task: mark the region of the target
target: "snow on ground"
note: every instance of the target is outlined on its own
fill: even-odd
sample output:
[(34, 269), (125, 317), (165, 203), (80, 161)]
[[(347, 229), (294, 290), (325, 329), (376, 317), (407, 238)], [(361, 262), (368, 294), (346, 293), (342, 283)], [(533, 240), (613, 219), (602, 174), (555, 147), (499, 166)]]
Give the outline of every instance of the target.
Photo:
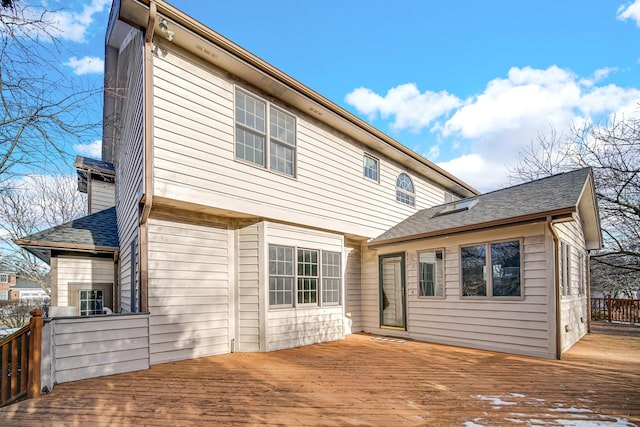
[[(464, 427), (490, 427), (495, 425), (496, 419), (503, 416), (502, 420), (505, 424), (514, 425), (541, 426), (586, 427), (638, 427), (637, 425), (623, 418), (616, 417), (603, 414), (598, 414), (585, 407), (566, 407), (560, 403), (555, 403), (517, 393), (512, 393), (507, 395), (474, 395), (470, 397), (486, 402), (491, 406), (491, 410), (487, 411), (484, 417), (477, 417), (464, 423)], [(583, 399), (586, 405), (589, 399)]]

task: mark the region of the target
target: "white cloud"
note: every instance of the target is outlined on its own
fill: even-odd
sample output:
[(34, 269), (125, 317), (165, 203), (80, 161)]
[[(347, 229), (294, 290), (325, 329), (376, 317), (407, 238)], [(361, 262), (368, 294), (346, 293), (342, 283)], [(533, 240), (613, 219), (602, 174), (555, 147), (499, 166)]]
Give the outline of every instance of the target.
[[(52, 38), (75, 42), (85, 42), (88, 29), (94, 21), (94, 15), (103, 11), (111, 4), (111, 0), (92, 0), (89, 4), (85, 4), (81, 11), (59, 10), (34, 5), (23, 2), (16, 2), (19, 8), (18, 15), (20, 19), (33, 20), (36, 24), (16, 28), (17, 32), (22, 32), (21, 36), (28, 37), (39, 37), (43, 40), (51, 40)], [(37, 24), (40, 22), (45, 25)]]
[(73, 149), (80, 154), (95, 159), (101, 159), (102, 153), (102, 144), (101, 140), (97, 140), (87, 144), (77, 144), (73, 146)]
[(391, 127), (398, 129), (409, 129), (417, 131), (433, 123), (436, 119), (461, 105), (461, 99), (444, 91), (440, 92), (425, 91), (421, 93), (414, 83), (406, 83), (390, 89), (384, 97), (377, 94), (370, 89), (362, 87), (354, 90), (345, 96), (345, 101), (356, 108), (359, 112), (368, 116), (372, 121), (378, 114), (385, 119), (391, 116), (395, 117)]
[(369, 117), (393, 118), (392, 127), (415, 130), (433, 124), (430, 130), (436, 141), (416, 150), (432, 160), (443, 160), (440, 166), (482, 191), (488, 191), (509, 185), (508, 169), (518, 164), (520, 152), (539, 136), (548, 136), (552, 129), (558, 133), (568, 135), (573, 126), (579, 127), (587, 122), (598, 123), (616, 114), (637, 113), (640, 100), (640, 89), (598, 84), (616, 69), (604, 68), (595, 71), (591, 77), (581, 77), (569, 70), (553, 66), (546, 69), (524, 68), (511, 68), (506, 76), (491, 80), (482, 92), (462, 102), (454, 95), (439, 96), (433, 92), (419, 93), (414, 83), (396, 86), (383, 97), (368, 89), (356, 89), (347, 96), (347, 101)]
[(104, 64), (103, 60), (97, 57), (93, 57), (87, 56), (79, 59), (73, 56), (64, 65), (71, 67), (76, 75), (81, 75), (93, 73), (102, 73), (104, 68)]
[(631, 20), (635, 21), (636, 25), (640, 28), (640, 0), (635, 0), (632, 4), (624, 5), (620, 6), (617, 12), (617, 18), (620, 20)]

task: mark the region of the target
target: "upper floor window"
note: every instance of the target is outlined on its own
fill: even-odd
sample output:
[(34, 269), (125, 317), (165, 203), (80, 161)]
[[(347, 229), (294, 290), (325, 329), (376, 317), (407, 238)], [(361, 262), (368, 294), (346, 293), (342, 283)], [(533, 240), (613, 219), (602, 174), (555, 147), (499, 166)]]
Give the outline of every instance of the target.
[(364, 158), (364, 177), (372, 180), (378, 182), (379, 180), (379, 163), (378, 159), (365, 153)]
[(401, 173), (397, 178), (396, 187), (396, 200), (410, 206), (415, 206), (415, 193), (413, 184), (409, 176), (405, 173)]
[(291, 176), (295, 176), (296, 134), (295, 118), (281, 110), (259, 99), (241, 91), (236, 91), (236, 119), (235, 154), (236, 158)]
[(10, 281), (10, 276), (7, 274), (3, 273), (1, 274), (0, 275), (0, 283), (9, 283)]

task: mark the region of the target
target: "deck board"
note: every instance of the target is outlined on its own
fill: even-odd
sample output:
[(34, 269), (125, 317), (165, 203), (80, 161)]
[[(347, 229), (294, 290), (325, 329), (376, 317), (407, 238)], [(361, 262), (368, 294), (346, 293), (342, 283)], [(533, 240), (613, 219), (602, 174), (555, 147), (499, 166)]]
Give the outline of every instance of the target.
[(597, 324), (594, 331), (570, 350), (560, 362), (411, 341), (403, 342), (376, 340), (365, 334), (349, 335), (346, 340), (268, 353), (240, 353), (155, 365), (148, 370), (61, 384), (39, 399), (20, 402), (0, 409), (0, 426), (105, 426), (302, 425), (371, 425), (488, 426), (540, 424), (557, 425), (588, 425), (587, 420), (598, 426), (630, 426), (640, 424), (640, 328)]

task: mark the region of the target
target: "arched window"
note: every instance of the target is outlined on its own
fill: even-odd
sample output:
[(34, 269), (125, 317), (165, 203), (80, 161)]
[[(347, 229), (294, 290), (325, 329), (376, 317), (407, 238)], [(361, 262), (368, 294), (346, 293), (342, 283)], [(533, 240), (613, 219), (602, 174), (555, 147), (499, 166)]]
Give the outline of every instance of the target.
[(410, 206), (415, 206), (415, 193), (413, 184), (410, 177), (406, 173), (401, 173), (398, 177), (396, 183), (396, 200)]

